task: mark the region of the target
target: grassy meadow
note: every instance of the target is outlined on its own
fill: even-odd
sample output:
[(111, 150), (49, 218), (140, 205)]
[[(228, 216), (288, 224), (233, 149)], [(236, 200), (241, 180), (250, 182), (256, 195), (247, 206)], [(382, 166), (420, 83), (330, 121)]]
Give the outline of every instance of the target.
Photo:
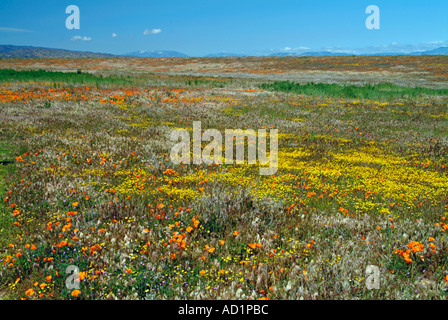
[[(255, 77), (238, 77), (229, 71), (239, 60), (213, 60), (227, 65), (213, 75), (170, 73), (160, 69), (170, 63), (177, 68), (187, 59), (162, 59), (150, 70), (140, 68), (156, 59), (131, 60), (136, 69), (113, 69), (110, 64), (126, 63), (121, 60), (85, 60), (51, 63), (56, 69), (47, 69), (45, 61), (37, 61), (38, 67), (16, 68), (20, 60), (3, 61), (0, 71), (0, 295), (5, 299), (316, 299), (446, 299), (448, 295), (448, 155), (448, 90), (445, 73), (440, 73), (448, 64), (447, 56), (435, 59), (428, 57), (414, 67), (431, 66), (427, 80), (441, 85), (433, 88), (382, 83), (359, 85), (342, 81), (336, 84), (311, 82), (301, 83), (281, 78), (270, 78), (261, 71), (271, 70), (264, 58), (251, 60)], [(178, 127), (192, 131), (193, 121), (202, 121), (202, 129), (279, 129), (278, 171), (273, 176), (260, 176), (258, 165), (174, 165), (170, 160), (170, 132)], [(384, 67), (379, 61), (358, 60), (352, 56), (324, 60), (328, 67), (322, 67), (322, 60), (279, 59), (277, 77), (290, 68), (333, 70), (341, 67), (340, 58), (352, 72), (355, 64), (375, 69), (357, 70), (366, 75)], [(79, 289), (66, 288), (67, 268), (70, 264), (79, 268)], [(368, 289), (366, 267), (378, 266), (380, 274), (379, 289)], [(387, 63), (402, 64), (412, 69), (416, 58), (384, 58)], [(393, 74), (409, 81), (409, 74)], [(76, 65), (75, 69), (66, 71), (67, 63)]]

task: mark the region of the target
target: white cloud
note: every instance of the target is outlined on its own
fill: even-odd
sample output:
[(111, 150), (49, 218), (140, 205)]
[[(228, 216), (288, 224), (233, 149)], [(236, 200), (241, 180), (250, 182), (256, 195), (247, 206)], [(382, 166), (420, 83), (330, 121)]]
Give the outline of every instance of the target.
[(83, 36), (73, 36), (71, 39), (71, 41), (91, 41), (92, 39), (91, 37)]
[(157, 28), (155, 29), (150, 30), (146, 29), (143, 33), (143, 35), (148, 35), (161, 33), (162, 31), (162, 29)]
[(23, 29), (16, 28), (0, 27), (0, 32), (34, 32), (34, 31)]
[(328, 47), (323, 47), (317, 50), (313, 50), (316, 51), (326, 51), (335, 54), (348, 54), (355, 55), (359, 54), (359, 52), (353, 49), (341, 47), (326, 46)]
[(447, 42), (448, 41), (444, 41), (436, 40), (438, 41), (427, 42), (430, 44), (436, 44), (437, 45), (442, 44), (446, 44)]
[(116, 33), (112, 33), (112, 37), (115, 38), (117, 37), (117, 34)]
[(281, 52), (295, 54), (299, 54), (308, 50), (311, 48), (303, 46), (293, 48), (288, 46), (286, 46), (280, 49), (270, 49), (271, 52)]

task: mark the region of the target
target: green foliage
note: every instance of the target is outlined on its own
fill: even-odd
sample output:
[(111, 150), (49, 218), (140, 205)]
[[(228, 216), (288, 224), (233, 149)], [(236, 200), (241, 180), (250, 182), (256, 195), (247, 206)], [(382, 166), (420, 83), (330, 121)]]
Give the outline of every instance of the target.
[(435, 96), (448, 96), (448, 89), (432, 89), (416, 87), (403, 87), (387, 83), (377, 84), (378, 85), (367, 84), (362, 86), (350, 85), (316, 83), (310, 82), (312, 83), (301, 84), (288, 81), (277, 81), (272, 83), (264, 83), (260, 85), (262, 89), (267, 90), (285, 92), (315, 96), (319, 96), (336, 97), (356, 99), (356, 98), (369, 99), (380, 99), (409, 98), (415, 98), (422, 95)]
[[(20, 71), (8, 69), (0, 69), (0, 82), (25, 81), (45, 81), (71, 83), (94, 84), (97, 86), (100, 84), (111, 84), (124, 85), (133, 83), (131, 79), (118, 76), (112, 76), (104, 77), (101, 75), (95, 75), (87, 73), (83, 73), (80, 69), (76, 72), (59, 72), (40, 70), (24, 70)], [(57, 88), (57, 83), (53, 85)]]

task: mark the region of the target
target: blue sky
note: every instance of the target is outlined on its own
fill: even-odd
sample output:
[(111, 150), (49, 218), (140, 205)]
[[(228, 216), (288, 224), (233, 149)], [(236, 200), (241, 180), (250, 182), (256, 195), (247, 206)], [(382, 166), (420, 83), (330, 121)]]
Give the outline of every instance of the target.
[[(256, 54), (265, 54), (282, 51), (337, 50), (358, 52), (369, 51), (411, 51), (429, 49), (448, 45), (448, 0), (442, 0), (279, 0), (275, 1), (256, 0), (117, 0), (0, 0), (0, 44), (26, 45), (120, 54), (142, 50), (150, 51), (173, 50), (196, 56), (221, 52)], [(69, 14), (64, 13), (68, 5), (77, 5), (80, 10), (80, 30), (68, 30), (64, 23)], [(368, 16), (365, 12), (368, 5), (377, 5), (380, 10), (380, 30), (368, 30), (364, 24)]]

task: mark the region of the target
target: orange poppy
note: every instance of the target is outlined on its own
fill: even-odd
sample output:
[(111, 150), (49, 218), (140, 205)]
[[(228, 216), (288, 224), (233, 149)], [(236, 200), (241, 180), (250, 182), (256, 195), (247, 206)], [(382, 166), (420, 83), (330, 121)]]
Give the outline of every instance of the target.
[(33, 289), (30, 289), (26, 291), (25, 294), (29, 296), (32, 296), (34, 293)]
[(76, 297), (78, 297), (80, 294), (81, 293), (80, 290), (77, 289), (75, 290), (71, 293), (71, 296)]

